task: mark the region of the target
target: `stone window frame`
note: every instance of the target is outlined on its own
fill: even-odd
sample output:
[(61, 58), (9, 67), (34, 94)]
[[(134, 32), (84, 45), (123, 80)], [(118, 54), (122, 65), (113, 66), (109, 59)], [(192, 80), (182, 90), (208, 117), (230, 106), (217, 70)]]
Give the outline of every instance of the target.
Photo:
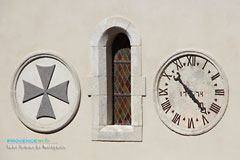
[[(142, 77), (142, 66), (141, 43), (141, 38), (131, 22), (123, 17), (118, 17), (114, 16), (105, 19), (99, 23), (93, 36), (90, 43), (91, 53), (90, 59), (91, 65), (91, 75), (88, 82), (89, 86), (88, 85), (89, 92), (88, 94), (92, 101), (92, 141), (142, 141), (143, 116), (142, 101), (142, 97), (146, 95), (145, 85), (146, 83), (145, 77)], [(111, 100), (112, 96), (108, 94), (112, 92), (112, 86), (107, 84), (112, 83), (112, 78), (109, 74), (110, 70), (112, 70), (110, 63), (112, 63), (108, 56), (111, 52), (111, 44), (113, 40), (118, 33), (125, 33), (128, 37), (130, 41), (131, 49), (131, 121), (131, 125), (112, 125), (112, 104)]]

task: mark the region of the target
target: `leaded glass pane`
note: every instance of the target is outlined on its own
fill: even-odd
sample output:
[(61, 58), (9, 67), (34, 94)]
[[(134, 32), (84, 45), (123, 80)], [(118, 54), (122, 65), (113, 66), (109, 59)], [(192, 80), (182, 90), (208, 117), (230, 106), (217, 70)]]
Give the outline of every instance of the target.
[(131, 97), (129, 96), (114, 96), (114, 124), (121, 125), (130, 125), (131, 123)]
[(131, 64), (114, 64), (114, 93), (117, 94), (130, 94), (131, 92), (131, 74), (130, 70), (131, 68)]
[(131, 61), (131, 57), (130, 50), (129, 48), (124, 48), (119, 50), (118, 50), (114, 57), (114, 62), (130, 62)]
[(118, 50), (114, 56), (113, 69), (113, 77), (114, 95), (113, 99), (114, 103), (114, 124), (121, 125), (130, 125), (131, 123), (131, 58), (130, 49), (128, 48), (124, 48), (119, 50)]

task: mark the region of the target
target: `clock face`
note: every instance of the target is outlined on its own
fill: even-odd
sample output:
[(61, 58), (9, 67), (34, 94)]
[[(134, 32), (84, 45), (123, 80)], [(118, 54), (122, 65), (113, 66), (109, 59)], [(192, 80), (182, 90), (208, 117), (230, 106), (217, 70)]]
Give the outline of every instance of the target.
[(174, 55), (165, 62), (158, 72), (155, 81), (154, 91), (155, 105), (160, 118), (167, 127), (176, 132), (183, 135), (197, 135), (205, 133), (214, 127), (221, 119), (227, 107), (228, 99), (228, 82), (222, 69), (216, 63), (213, 59), (202, 53), (194, 51), (184, 51)]

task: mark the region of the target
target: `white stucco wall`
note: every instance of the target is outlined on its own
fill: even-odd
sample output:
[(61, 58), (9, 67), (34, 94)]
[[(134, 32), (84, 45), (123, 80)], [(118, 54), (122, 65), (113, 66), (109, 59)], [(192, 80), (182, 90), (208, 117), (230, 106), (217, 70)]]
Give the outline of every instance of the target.
[[(1, 77), (0, 84), (0, 160), (31, 159), (85, 159), (97, 159), (101, 160), (116, 159), (160, 159), (164, 160), (183, 159), (216, 159), (220, 160), (229, 159), (239, 159), (240, 135), (239, 115), (240, 111), (239, 103), (240, 59), (240, 0), (187, 0), (183, 1), (167, 0), (154, 0), (150, 1), (144, 0), (114, 0), (110, 1), (104, 0), (54, 0), (50, 1), (44, 0), (0, 0), (0, 73)], [(92, 120), (91, 99), (87, 96), (88, 90), (88, 79), (90, 71), (90, 41), (98, 23), (107, 17), (115, 15), (123, 16), (130, 20), (138, 31), (142, 39), (142, 74), (146, 79), (146, 95), (143, 99), (143, 142), (99, 142), (91, 141), (91, 126)], [(228, 79), (230, 94), (228, 108), (223, 118), (215, 128), (203, 135), (192, 137), (181, 136), (169, 130), (158, 117), (153, 101), (153, 85), (155, 76), (159, 68), (167, 58), (177, 51), (187, 48), (202, 50), (217, 61), (223, 69)], [(81, 83), (81, 99), (79, 111), (71, 123), (64, 129), (53, 134), (39, 134), (28, 129), (20, 122), (14, 112), (11, 101), (10, 90), (14, 73), (21, 62), (32, 52), (38, 50), (51, 50), (57, 52), (75, 68)], [(41, 139), (46, 138), (53, 142), (64, 145), (67, 149), (61, 150), (28, 150), (20, 149), (12, 150), (6, 148), (6, 140), (15, 138), (34, 138)]]

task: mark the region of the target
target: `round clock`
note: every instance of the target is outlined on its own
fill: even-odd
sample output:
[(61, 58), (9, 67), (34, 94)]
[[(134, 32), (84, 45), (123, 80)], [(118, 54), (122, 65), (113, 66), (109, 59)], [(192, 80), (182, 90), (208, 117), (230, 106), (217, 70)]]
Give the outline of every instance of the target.
[(228, 92), (229, 92), (227, 79), (221, 67), (210, 57), (200, 52), (194, 51), (184, 51), (179, 53), (178, 53), (168, 59), (159, 70), (156, 76), (154, 86), (154, 100), (156, 108), (160, 118), (167, 127), (176, 132), (182, 135), (197, 135), (205, 133), (214, 127), (221, 119), (227, 107), (228, 101)]

